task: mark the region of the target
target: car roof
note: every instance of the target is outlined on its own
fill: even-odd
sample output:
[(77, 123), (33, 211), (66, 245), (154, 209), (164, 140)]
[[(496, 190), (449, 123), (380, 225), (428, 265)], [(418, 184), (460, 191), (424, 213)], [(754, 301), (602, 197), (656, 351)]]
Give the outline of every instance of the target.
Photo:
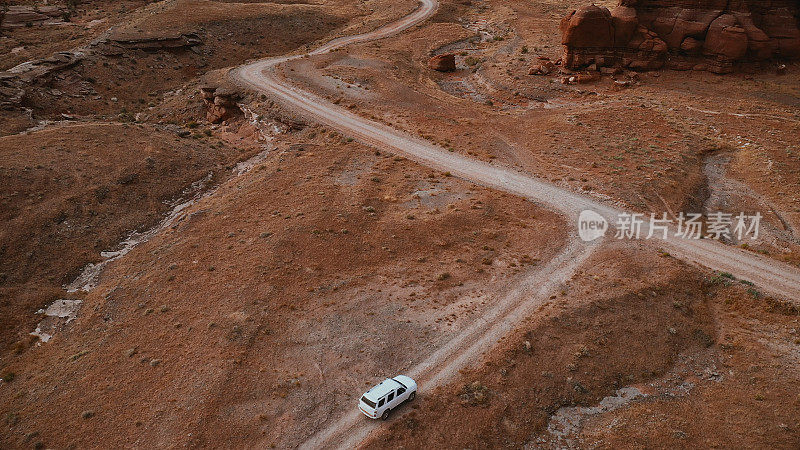
[(375, 386), (365, 393), (364, 396), (373, 401), (377, 401), (378, 400), (389, 392), (396, 389), (404, 386), (399, 382), (391, 378), (387, 378), (379, 384)]

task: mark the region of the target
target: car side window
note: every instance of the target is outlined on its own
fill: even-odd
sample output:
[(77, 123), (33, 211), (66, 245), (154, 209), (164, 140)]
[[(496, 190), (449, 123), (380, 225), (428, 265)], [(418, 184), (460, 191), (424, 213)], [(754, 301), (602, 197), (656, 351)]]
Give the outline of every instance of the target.
[(391, 392), (388, 396), (388, 401), (392, 401), (394, 397), (395, 393), (393, 392)]
[(384, 405), (385, 399), (382, 398), (378, 403), (378, 407), (380, 407)]
[(398, 395), (402, 395), (406, 390), (405, 388), (399, 388), (397, 392)]

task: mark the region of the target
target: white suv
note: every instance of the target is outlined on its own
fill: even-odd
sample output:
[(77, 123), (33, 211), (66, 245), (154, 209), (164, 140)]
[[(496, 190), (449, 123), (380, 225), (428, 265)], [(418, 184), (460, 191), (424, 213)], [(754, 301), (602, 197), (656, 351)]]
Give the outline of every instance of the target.
[(363, 395), (359, 402), (359, 407), (360, 411), (370, 418), (376, 419), (379, 417), (384, 420), (388, 418), (390, 411), (406, 401), (411, 401), (416, 397), (417, 385), (413, 379), (403, 375), (399, 375), (395, 377), (387, 379), (372, 388)]

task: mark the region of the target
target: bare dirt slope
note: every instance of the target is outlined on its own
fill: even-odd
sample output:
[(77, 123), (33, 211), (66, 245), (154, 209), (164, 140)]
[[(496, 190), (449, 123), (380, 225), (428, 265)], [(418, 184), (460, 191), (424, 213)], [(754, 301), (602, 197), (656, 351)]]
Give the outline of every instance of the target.
[[(5, 55), (0, 62), (0, 70), (6, 70), (30, 60), (48, 57), (54, 52), (66, 51), (79, 46), (100, 35), (111, 27), (125, 21), (130, 12), (147, 4), (149, 0), (82, 0), (62, 3), (52, 2), (62, 14), (50, 20), (42, 22), (25, 21), (0, 28), (0, 54)], [(30, 7), (29, 11), (36, 11), (37, 6), (44, 6), (41, 2), (12, 0), (4, 3), (3, 9), (13, 6), (20, 7)]]
[(402, 413), (402, 417), (371, 438), (366, 448), (400, 448), (440, 446), (489, 448), (528, 445), (541, 448), (599, 448), (768, 446), (775, 448), (795, 448), (800, 440), (797, 420), (799, 406), (793, 387), (798, 381), (796, 356), (798, 312), (775, 307), (747, 292), (747, 286), (720, 275), (703, 273), (674, 260), (649, 251), (617, 245), (595, 254), (560, 296), (542, 309), (482, 365), (463, 372), (460, 378)]
[[(701, 211), (713, 207), (728, 211), (765, 210), (765, 238), (748, 246), (787, 261), (795, 260), (800, 199), (792, 193), (798, 179), (797, 125), (797, 72), (779, 76), (771, 72), (720, 77), (688, 72), (631, 73), (615, 77), (632, 85), (623, 89), (609, 76), (591, 84), (562, 84), (560, 72), (547, 76), (528, 75), (529, 69), (539, 63), (539, 56), (555, 60), (560, 54), (557, 25), (563, 13), (581, 2), (556, 5), (550, 2), (481, 2), (465, 8), (461, 3), (442, 2), (460, 8), (458, 17), (449, 21), (428, 21), (399, 40), (353, 46), (342, 52), (293, 62), (285, 76), (302, 82), (306, 89), (345, 106), (352, 105), (363, 115), (433, 141), (458, 153), (514, 167), (563, 187), (602, 198), (609, 196), (632, 210), (651, 212)], [(738, 189), (743, 198), (730, 198), (723, 202), (708, 202), (726, 181), (708, 174), (709, 159), (726, 154), (725, 177), (745, 180), (750, 189)], [(456, 55), (457, 71), (443, 74), (424, 68), (430, 55), (450, 52)]]
[(36, 311), (66, 294), (62, 287), (71, 283), (86, 264), (99, 261), (101, 252), (114, 249), (132, 230), (143, 230), (155, 225), (171, 207), (171, 202), (194, 195), (228, 177), (235, 163), (258, 152), (259, 148), (248, 141), (242, 145), (195, 129), (196, 138), (181, 138), (172, 130), (163, 127), (108, 123), (65, 124), (23, 135), (0, 137), (3, 182), (0, 192), (3, 229), (0, 235), (0, 267), (2, 291), (0, 347), (7, 349), (13, 344), (24, 346), (37, 320)]
[[(404, 371), (493, 306), (493, 299), (523, 273), (534, 270), (557, 251), (564, 236), (556, 216), (519, 199), (492, 192), (345, 141), (320, 129), (308, 129), (299, 143), (294, 137), (249, 174), (223, 184), (214, 195), (193, 206), (174, 226), (110, 266), (97, 288), (87, 295), (79, 318), (48, 344), (28, 350), (3, 369), (16, 373), (14, 381), (1, 389), (3, 414), (18, 418), (5, 437), (8, 446), (22, 445), (27, 434), (38, 432), (37, 439), (50, 446), (87, 445), (101, 432), (107, 445), (208, 445), (217, 441), (245, 447), (264, 442), (284, 446), (297, 444), (323, 420), (350, 410), (354, 398), (365, 385), (377, 381), (386, 368)], [(95, 416), (82, 418), (86, 410)]]
[[(284, 61), (278, 60), (250, 65), (235, 74), (250, 85), (284, 98), (287, 103), (303, 110), (324, 122), (341, 128), (365, 141), (387, 145), (442, 170), (446, 168), (461, 176), (514, 192), (526, 192), (531, 198), (559, 208), (554, 199), (561, 198), (568, 203), (575, 197), (560, 191), (550, 191), (545, 185), (537, 190), (536, 182), (530, 181), (528, 192), (515, 183), (517, 175), (511, 172), (502, 172), (487, 165), (479, 167), (459, 158), (448, 156), (418, 140), (405, 136), (373, 122), (366, 121), (333, 105), (341, 103), (346, 96), (363, 99), (378, 98), (370, 89), (368, 77), (354, 78), (352, 71), (345, 76), (334, 76), (322, 81), (311, 81), (334, 96), (333, 104), (323, 101), (313, 95), (287, 86), (286, 82), (272, 73), (274, 63)], [(681, 243), (673, 247), (681, 257), (691, 261), (699, 259), (703, 265), (737, 271), (750, 264), (744, 261), (758, 261), (757, 257), (706, 243), (691, 244)], [(766, 289), (772, 289), (774, 282), (781, 283), (787, 281), (795, 287), (776, 291), (791, 298), (796, 294), (797, 288), (791, 280), (797, 277), (793, 270), (789, 268), (772, 278), (762, 280)], [(358, 60), (348, 57), (338, 59), (326, 57), (324, 52), (318, 52), (322, 56), (339, 63), (344, 62), (348, 69), (380, 70), (381, 61)], [(753, 269), (742, 272), (746, 278), (758, 277), (766, 266), (779, 266), (762, 260)], [(711, 177), (703, 165), (698, 163), (701, 183), (707, 183)], [(688, 193), (680, 205), (691, 205), (696, 202), (695, 193)], [(331, 429), (338, 427), (342, 431), (351, 426), (346, 417)], [(729, 263), (721, 261), (730, 258), (741, 259), (743, 265), (738, 267), (736, 262)], [(281, 72), (281, 76), (289, 78), (296, 69)], [(344, 104), (352, 109), (357, 108), (356, 104), (348, 102)], [(753, 296), (760, 297), (759, 291), (750, 288)], [(297, 60), (301, 66), (310, 67), (306, 61)], [(425, 139), (432, 139), (433, 134), (422, 134)], [(670, 205), (661, 197), (661, 202), (670, 210)], [(570, 206), (560, 206), (561, 210), (570, 210)], [(668, 359), (666, 365), (671, 366), (675, 361)], [(311, 439), (312, 446), (320, 442), (315, 439)], [(676, 334), (677, 330), (670, 328), (670, 334)], [(707, 114), (722, 114), (718, 112), (703, 112)], [(700, 197), (701, 208), (705, 198)], [(323, 435), (332, 434), (325, 429)], [(619, 174), (620, 170), (615, 169), (614, 174)], [(342, 93), (350, 88), (349, 94)], [(486, 102), (491, 107), (494, 102)], [(442, 429), (450, 429), (445, 424)], [(714, 190), (715, 186), (706, 189)], [(503, 173), (501, 177), (495, 175)]]

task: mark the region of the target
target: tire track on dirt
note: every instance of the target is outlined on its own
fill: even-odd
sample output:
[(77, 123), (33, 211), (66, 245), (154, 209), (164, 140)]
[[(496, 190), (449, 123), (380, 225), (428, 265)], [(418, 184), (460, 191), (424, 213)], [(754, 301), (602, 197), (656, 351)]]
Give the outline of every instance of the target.
[[(506, 293), (480, 318), (405, 373), (415, 379), (419, 385), (425, 387), (425, 392), (420, 392), (416, 401), (424, 399), (427, 392), (454, 379), (462, 368), (481, 363), (483, 354), (494, 348), (503, 336), (507, 336), (566, 283), (589, 256), (600, 246), (600, 241), (586, 244), (574, 238), (561, 253), (546, 264), (529, 272), (522, 280)], [(374, 431), (380, 428), (380, 421), (365, 420), (359, 410), (354, 408), (345, 415), (316, 433), (302, 444), (300, 448), (355, 448)], [(409, 411), (403, 408), (400, 413)]]

